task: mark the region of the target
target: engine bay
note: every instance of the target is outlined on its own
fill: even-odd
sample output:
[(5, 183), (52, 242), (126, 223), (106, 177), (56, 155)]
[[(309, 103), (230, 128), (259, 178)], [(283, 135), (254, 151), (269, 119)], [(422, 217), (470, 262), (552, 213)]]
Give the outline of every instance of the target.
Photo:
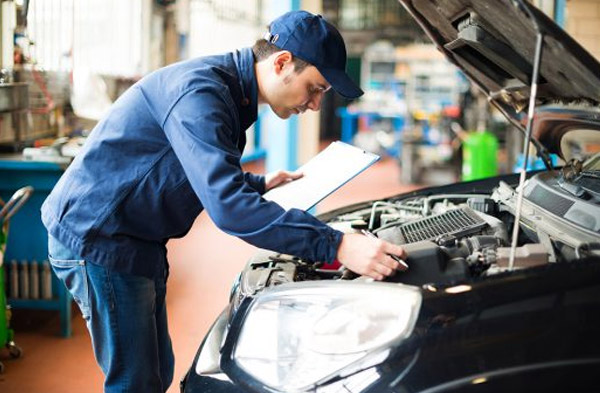
[[(399, 272), (386, 280), (414, 285), (453, 285), (466, 282), (474, 278), (493, 275), (510, 270), (511, 240), (517, 203), (517, 191), (506, 183), (501, 182), (488, 193), (465, 193), (419, 194), (374, 201), (359, 205), (354, 209), (345, 209), (339, 214), (327, 215), (326, 224), (344, 233), (359, 233), (363, 230), (369, 231), (379, 238), (404, 247), (408, 255), (406, 262), (410, 267), (407, 271)], [(520, 215), (517, 244), (514, 253), (512, 269), (523, 269), (554, 263), (569, 263), (598, 252), (600, 241), (600, 198), (593, 192), (574, 193), (564, 186), (565, 179), (558, 171), (538, 173), (526, 182)], [(356, 274), (342, 267), (292, 256), (263, 251), (249, 261), (241, 278), (242, 293), (252, 295), (267, 287), (289, 282), (320, 280), (346, 280), (359, 278)]]

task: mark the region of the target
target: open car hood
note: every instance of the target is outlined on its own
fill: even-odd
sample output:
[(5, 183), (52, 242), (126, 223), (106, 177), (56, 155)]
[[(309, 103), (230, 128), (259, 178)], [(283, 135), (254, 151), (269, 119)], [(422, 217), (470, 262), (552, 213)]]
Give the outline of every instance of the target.
[[(399, 0), (435, 43), (440, 51), (466, 74), (514, 124), (525, 124), (530, 94), (536, 43), (537, 26), (544, 35), (536, 105), (557, 104), (569, 106), (582, 104), (596, 108), (600, 102), (600, 63), (544, 14), (533, 6), (528, 5), (533, 19), (517, 0)], [(545, 146), (551, 151), (558, 152), (557, 146)], [(533, 134), (543, 140), (537, 132)]]

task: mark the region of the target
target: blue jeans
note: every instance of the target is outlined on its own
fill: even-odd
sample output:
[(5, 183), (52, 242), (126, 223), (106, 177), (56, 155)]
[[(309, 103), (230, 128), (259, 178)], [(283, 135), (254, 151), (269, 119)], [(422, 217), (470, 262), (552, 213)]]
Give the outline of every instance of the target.
[(95, 357), (105, 376), (104, 391), (108, 393), (119, 392), (162, 393), (167, 390), (173, 379), (174, 359), (167, 323), (167, 316), (165, 299), (166, 291), (166, 273), (154, 279), (115, 272), (102, 266), (83, 260), (52, 237), (49, 237), (49, 259), (55, 273), (64, 283), (78, 305), (91, 335)]

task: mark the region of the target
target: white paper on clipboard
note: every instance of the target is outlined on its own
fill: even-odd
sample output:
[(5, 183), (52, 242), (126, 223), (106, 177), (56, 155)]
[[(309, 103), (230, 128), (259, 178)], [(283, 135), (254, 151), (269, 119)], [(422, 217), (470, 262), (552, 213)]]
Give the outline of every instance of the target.
[(294, 208), (308, 210), (367, 168), (379, 159), (378, 155), (364, 151), (356, 147), (336, 140), (298, 170), (303, 173), (303, 177), (299, 179), (273, 189), (262, 195), (265, 199), (276, 202), (287, 210)]

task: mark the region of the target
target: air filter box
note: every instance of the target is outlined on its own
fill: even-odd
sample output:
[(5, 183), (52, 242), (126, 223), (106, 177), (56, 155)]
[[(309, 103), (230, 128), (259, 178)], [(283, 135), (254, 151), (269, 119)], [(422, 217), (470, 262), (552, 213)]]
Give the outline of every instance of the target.
[(394, 276), (387, 280), (390, 281), (420, 286), (428, 283), (443, 284), (450, 284), (454, 282), (466, 279), (468, 276), (468, 264), (461, 258), (450, 259), (442, 249), (434, 243), (430, 241), (422, 241), (414, 243), (403, 245), (408, 255), (406, 262), (409, 266), (409, 270), (402, 272), (398, 271)]

